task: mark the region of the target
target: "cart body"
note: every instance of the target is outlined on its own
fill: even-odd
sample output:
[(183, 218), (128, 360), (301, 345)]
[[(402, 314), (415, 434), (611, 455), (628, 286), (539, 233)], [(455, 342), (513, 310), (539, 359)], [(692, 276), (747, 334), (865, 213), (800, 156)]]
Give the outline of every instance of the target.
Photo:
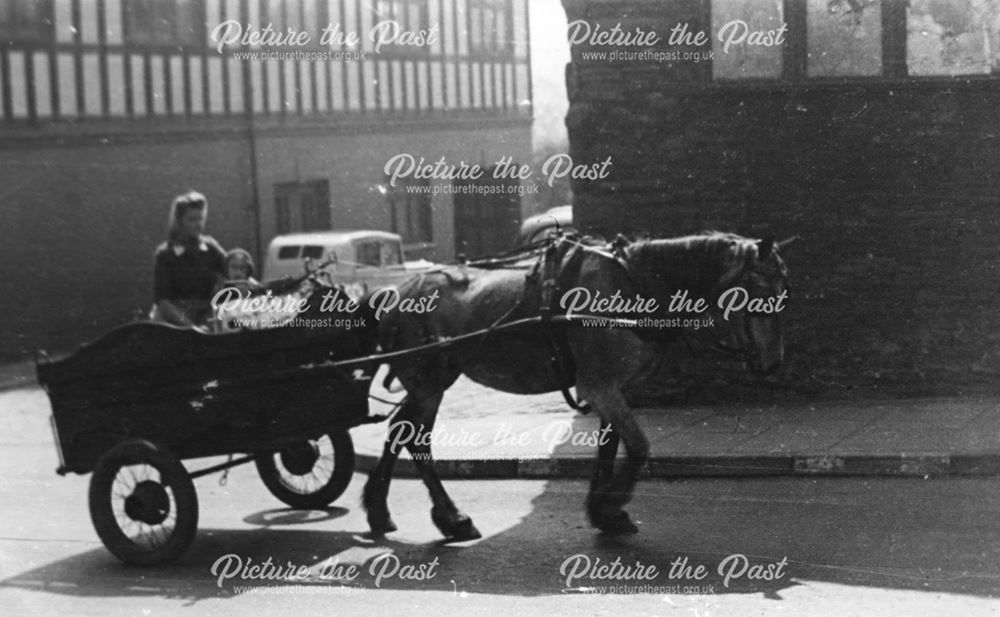
[(129, 439), (144, 439), (165, 448), (180, 459), (280, 449), (283, 445), (356, 426), (368, 416), (367, 393), (374, 367), (363, 364), (344, 369), (333, 365), (336, 360), (363, 357), (371, 351), (360, 330), (325, 330), (291, 327), (212, 334), (151, 322), (138, 322), (122, 326), (60, 360), (40, 359), (37, 366), (38, 378), (50, 397), (54, 433), (60, 457), (59, 474), (91, 472), (98, 458), (116, 444)]

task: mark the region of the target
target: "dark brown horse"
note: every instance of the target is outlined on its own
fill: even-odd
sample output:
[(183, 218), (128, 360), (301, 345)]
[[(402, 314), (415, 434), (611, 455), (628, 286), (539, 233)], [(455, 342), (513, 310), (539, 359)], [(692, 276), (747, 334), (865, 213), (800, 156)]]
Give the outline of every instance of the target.
[[(383, 351), (400, 350), (445, 341), (449, 344), (390, 360), (390, 368), (409, 395), (393, 422), (408, 422), (419, 431), (431, 431), (444, 393), (462, 373), (482, 385), (512, 393), (533, 394), (554, 391), (575, 383), (577, 393), (610, 429), (611, 438), (601, 447), (585, 508), (593, 525), (608, 533), (633, 533), (637, 530), (622, 507), (631, 499), (634, 485), (649, 453), (649, 443), (623, 398), (622, 387), (661, 356), (664, 342), (681, 335), (680, 329), (630, 328), (587, 328), (560, 315), (550, 323), (531, 322), (511, 329), (499, 325), (539, 315), (548, 302), (557, 311), (570, 307), (574, 297), (611, 298), (617, 293), (620, 300), (656, 299), (656, 314), (619, 314), (611, 304), (589, 306), (574, 312), (618, 318), (683, 318), (686, 314), (665, 312), (674, 293), (686, 291), (689, 300), (701, 298), (714, 308), (724, 291), (738, 287), (746, 291), (729, 295), (759, 311), (735, 310), (724, 320), (730, 344), (756, 372), (772, 372), (784, 358), (779, 311), (765, 312), (761, 308), (786, 294), (787, 270), (774, 241), (749, 239), (730, 234), (710, 233), (674, 239), (655, 239), (605, 246), (594, 241), (563, 237), (549, 254), (559, 267), (481, 269), (462, 266), (447, 267), (412, 280), (399, 289), (402, 297), (414, 300), (436, 296), (433, 310), (422, 313), (393, 311), (379, 321), (379, 341)], [(429, 439), (411, 439), (405, 444), (433, 499), (432, 520), (448, 540), (459, 541), (481, 537), (473, 522), (454, 505), (434, 469)], [(396, 529), (387, 506), (388, 487), (399, 448), (387, 439), (382, 458), (365, 486), (364, 502), (372, 534), (377, 537)], [(626, 459), (614, 470), (619, 441), (624, 442)], [(492, 328), (486, 335), (467, 337), (461, 335)], [(560, 371), (552, 357), (563, 357)]]

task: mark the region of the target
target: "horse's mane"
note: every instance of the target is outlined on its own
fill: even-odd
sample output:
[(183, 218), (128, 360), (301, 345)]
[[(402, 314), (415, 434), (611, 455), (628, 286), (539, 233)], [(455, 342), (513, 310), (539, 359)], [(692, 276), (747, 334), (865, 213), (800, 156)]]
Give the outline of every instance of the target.
[(709, 231), (701, 234), (668, 239), (644, 239), (635, 241), (628, 246), (627, 255), (630, 268), (637, 278), (673, 289), (687, 289), (693, 293), (707, 294), (718, 287), (721, 282), (735, 276), (743, 267), (750, 252), (756, 253), (756, 241), (732, 233)]

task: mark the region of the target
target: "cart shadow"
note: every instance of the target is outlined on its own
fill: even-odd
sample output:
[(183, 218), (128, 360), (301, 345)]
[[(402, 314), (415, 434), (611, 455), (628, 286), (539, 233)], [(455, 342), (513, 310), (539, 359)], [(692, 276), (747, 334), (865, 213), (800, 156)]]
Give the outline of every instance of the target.
[[(642, 483), (630, 510), (641, 531), (636, 536), (612, 537), (597, 534), (588, 526), (581, 509), (584, 482), (550, 481), (532, 501), (530, 512), (506, 529), (483, 528), (485, 539), (459, 545), (404, 541), (394, 534), (376, 541), (365, 538), (366, 529), (330, 530), (347, 511), (341, 508), (319, 511), (264, 510), (243, 519), (262, 526), (256, 529), (201, 528), (193, 545), (177, 563), (153, 568), (124, 567), (101, 546), (0, 581), (2, 587), (90, 597), (160, 597), (194, 604), (202, 600), (235, 597), (242, 586), (325, 585), (352, 588), (504, 595), (530, 597), (585, 593), (603, 585), (672, 587), (677, 594), (682, 586), (710, 586), (712, 594), (749, 594), (780, 601), (785, 592), (799, 585), (818, 582), (861, 587), (994, 597), (1000, 594), (1000, 525), (989, 503), (979, 507), (962, 501), (954, 480), (903, 482), (887, 492), (877, 486), (858, 492), (865, 479), (829, 481), (775, 479), (763, 498), (759, 493), (770, 480), (708, 480)], [(596, 564), (656, 565), (660, 574), (653, 579), (595, 580), (583, 577), (567, 582), (565, 562), (582, 555)], [(730, 555), (746, 555), (750, 564), (771, 565), (787, 560), (779, 580), (751, 580), (746, 574), (724, 583), (718, 568)], [(270, 558), (272, 569), (288, 564), (307, 569), (292, 577), (243, 576), (241, 567), (263, 566)], [(404, 578), (398, 566), (411, 566), (410, 575), (433, 564), (434, 576)], [(691, 569), (687, 578), (668, 572), (679, 559)], [(958, 516), (963, 533), (948, 532), (946, 520)], [(960, 506), (950, 512), (927, 499), (931, 499)], [(692, 577), (698, 565), (708, 574), (699, 581)], [(347, 576), (342, 568), (354, 565), (355, 576)], [(396, 563), (378, 557), (393, 554)]]
[[(713, 594), (752, 594), (779, 601), (785, 592), (801, 584), (818, 582), (859, 587), (996, 597), (1000, 592), (1000, 517), (995, 516), (1000, 497), (986, 495), (973, 499), (974, 479), (894, 480), (789, 478), (759, 479), (736, 478), (641, 482), (629, 510), (641, 533), (618, 538), (595, 533), (582, 514), (586, 482), (561, 480), (546, 481), (522, 518), (511, 521), (495, 514), (484, 516), (483, 508), (521, 490), (500, 481), (449, 481), (455, 497), (477, 521), (486, 537), (475, 542), (443, 546), (440, 541), (405, 541), (401, 532), (376, 541), (366, 538), (364, 524), (342, 507), (299, 511), (284, 508), (261, 510), (242, 518), (257, 529), (200, 528), (191, 548), (174, 564), (142, 569), (122, 565), (102, 546), (28, 570), (0, 581), (0, 587), (86, 597), (161, 597), (193, 604), (202, 600), (236, 597), (239, 585), (317, 585), (534, 597), (584, 593), (603, 585), (676, 587), (709, 585)], [(566, 561), (581, 556), (606, 566), (618, 559), (623, 566), (656, 565), (660, 574), (653, 580), (566, 578)], [(271, 564), (306, 566), (307, 575), (298, 579), (235, 575), (220, 581), (218, 561), (227, 557), (243, 566)], [(750, 563), (766, 567), (787, 560), (779, 580), (752, 580), (746, 573), (725, 583), (718, 567), (732, 555), (745, 555)], [(392, 553), (412, 574), (433, 564), (434, 576), (404, 578), (401, 572), (378, 577), (394, 564), (377, 558)], [(356, 565), (356, 577), (322, 570), (325, 564)], [(681, 559), (692, 577), (671, 574), (669, 567)], [(700, 565), (708, 575), (696, 581), (692, 572)], [(424, 503), (407, 506), (424, 511)]]

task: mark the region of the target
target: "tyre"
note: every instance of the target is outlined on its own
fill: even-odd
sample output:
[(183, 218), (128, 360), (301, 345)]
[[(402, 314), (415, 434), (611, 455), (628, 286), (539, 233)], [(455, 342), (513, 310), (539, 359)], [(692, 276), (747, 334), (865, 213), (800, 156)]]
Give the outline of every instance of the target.
[(355, 461), (353, 443), (348, 431), (328, 433), (317, 440), (304, 441), (275, 452), (261, 454), (255, 461), (258, 472), (264, 484), (275, 497), (293, 508), (302, 509), (323, 509), (340, 497), (346, 489), (353, 475)]
[(96, 532), (108, 550), (123, 562), (133, 565), (152, 565), (172, 562), (181, 556), (194, 539), (198, 521), (198, 504), (193, 482), (184, 467), (172, 454), (147, 441), (136, 440), (118, 444), (102, 456), (96, 464), (89, 486), (89, 511)]

